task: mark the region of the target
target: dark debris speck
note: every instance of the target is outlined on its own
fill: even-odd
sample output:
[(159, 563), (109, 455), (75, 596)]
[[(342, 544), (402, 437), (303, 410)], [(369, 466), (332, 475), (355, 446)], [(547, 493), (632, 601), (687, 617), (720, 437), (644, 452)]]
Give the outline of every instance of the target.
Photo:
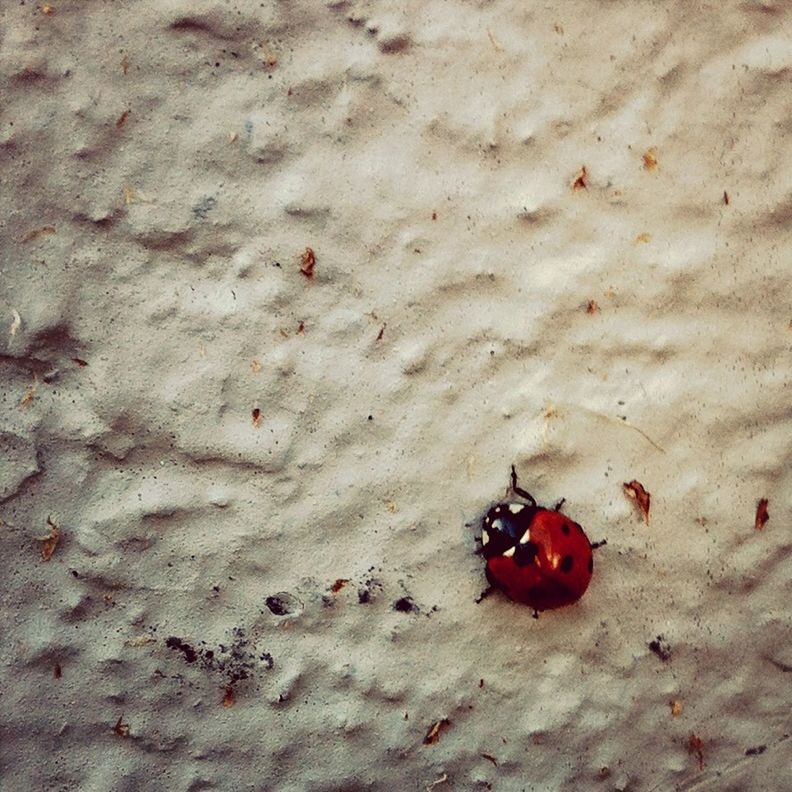
[(406, 596), (396, 600), (393, 604), (393, 609), (399, 612), (407, 613), (412, 612), (417, 612), (419, 611), (418, 607), (410, 596)]
[(666, 662), (671, 658), (671, 648), (667, 641), (665, 641), (662, 635), (658, 635), (656, 638), (648, 643), (648, 647), (661, 661)]

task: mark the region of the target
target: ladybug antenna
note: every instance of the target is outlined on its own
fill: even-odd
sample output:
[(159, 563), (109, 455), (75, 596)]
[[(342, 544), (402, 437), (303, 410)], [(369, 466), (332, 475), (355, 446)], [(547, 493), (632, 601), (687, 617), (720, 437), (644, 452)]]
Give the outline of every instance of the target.
[(607, 541), (608, 540), (604, 539), (593, 543), (591, 543), (591, 549), (594, 550), (606, 545), (607, 545)]
[(532, 507), (537, 507), (536, 501), (532, 495), (518, 486), (516, 470), (514, 464), (511, 467), (511, 483), (512, 489), (515, 493), (529, 502)]

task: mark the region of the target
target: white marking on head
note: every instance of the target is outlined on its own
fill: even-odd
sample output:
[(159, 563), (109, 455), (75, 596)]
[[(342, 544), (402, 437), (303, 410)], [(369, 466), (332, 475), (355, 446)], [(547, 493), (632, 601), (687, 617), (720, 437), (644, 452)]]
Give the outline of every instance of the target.
[(492, 528), (497, 531), (500, 531), (502, 528), (502, 523), (500, 519), (496, 519), (492, 524)]
[(504, 551), (502, 555), (509, 558), (513, 557), (515, 553), (515, 547), (512, 547)]
[(509, 511), (513, 514), (518, 514), (525, 508), (524, 504), (517, 503), (513, 503), (509, 505)]
[(485, 528), (482, 532), (481, 540), (482, 544), (482, 546), (487, 544), (489, 541), (489, 535), (486, 529)]
[(495, 514), (496, 513), (500, 513), (501, 509), (500, 510), (500, 506), (496, 506), (494, 509)]
[(525, 544), (529, 542), (530, 540), (530, 529), (527, 529), (523, 535), (520, 540), (520, 544)]

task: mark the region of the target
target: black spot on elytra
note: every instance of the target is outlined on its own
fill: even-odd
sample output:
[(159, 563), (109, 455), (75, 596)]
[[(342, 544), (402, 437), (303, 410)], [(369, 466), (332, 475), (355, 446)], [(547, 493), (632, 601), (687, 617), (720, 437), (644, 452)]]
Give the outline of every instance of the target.
[(566, 573), (569, 573), (572, 569), (574, 563), (574, 559), (572, 555), (566, 555), (562, 560), (560, 566), (561, 570)]
[(523, 544), (518, 544), (515, 549), (514, 560), (515, 564), (520, 567), (527, 566), (535, 561), (534, 560), (539, 551), (538, 545), (535, 542), (529, 541)]
[(569, 535), (570, 531), (569, 525), (566, 523), (562, 523), (561, 529), (562, 531), (565, 535)]
[(667, 642), (665, 642), (662, 635), (658, 635), (656, 638), (648, 643), (648, 648), (658, 657), (664, 662), (668, 661), (671, 656), (671, 649)]

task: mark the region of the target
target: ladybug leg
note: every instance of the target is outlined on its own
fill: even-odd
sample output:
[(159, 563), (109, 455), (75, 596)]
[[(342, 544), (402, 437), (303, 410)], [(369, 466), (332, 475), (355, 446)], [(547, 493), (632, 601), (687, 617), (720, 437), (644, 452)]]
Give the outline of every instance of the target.
[(490, 586), (486, 589), (485, 589), (475, 601), (476, 604), (480, 604), (483, 600), (492, 594), (496, 590), (494, 586)]
[(539, 612), (536, 608), (531, 616), (535, 619), (539, 619)]
[(522, 488), (518, 487), (516, 470), (514, 464), (511, 467), (511, 480), (512, 490), (517, 494), (529, 502), (535, 508), (537, 505), (536, 501), (533, 496)]
[(607, 541), (608, 540), (604, 539), (602, 540), (597, 542), (591, 543), (591, 549), (594, 550), (606, 545), (607, 545)]
[(555, 504), (554, 509), (555, 512), (559, 512), (563, 506), (565, 502), (566, 498), (562, 498)]

